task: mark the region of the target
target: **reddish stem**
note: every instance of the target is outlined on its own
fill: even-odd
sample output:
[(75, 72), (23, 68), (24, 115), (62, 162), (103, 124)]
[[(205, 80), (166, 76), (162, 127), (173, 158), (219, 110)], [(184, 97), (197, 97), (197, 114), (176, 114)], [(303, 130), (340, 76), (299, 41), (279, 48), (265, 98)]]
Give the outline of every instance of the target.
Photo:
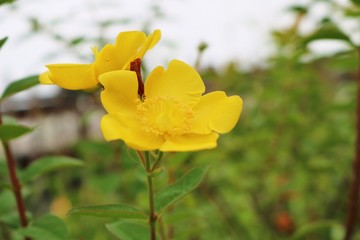
[[(14, 157), (7, 141), (2, 140), (2, 144), (5, 152), (8, 168), (10, 179), (10, 180), (15, 197), (19, 216), (21, 224), (21, 226), (25, 228), (28, 224), (26, 216), (26, 210), (23, 199), (21, 191), (21, 185), (16, 174), (16, 167)], [(0, 113), (0, 125), (2, 125), (3, 124), (1, 112)], [(29, 240), (31, 238), (25, 238), (25, 240)]]
[(346, 232), (344, 240), (350, 240), (352, 237), (357, 220), (357, 214), (359, 210), (359, 201), (360, 179), (360, 46), (357, 49), (359, 61), (357, 85), (357, 97), (356, 120), (356, 127), (355, 158), (353, 164), (353, 177), (349, 197), (346, 227)]
[(146, 164), (145, 159), (143, 155), (140, 151), (136, 151), (141, 160), (144, 167), (146, 166)]
[(27, 227), (28, 224), (27, 221), (25, 213), (26, 211), (21, 192), (21, 186), (19, 181), (16, 175), (16, 172), (14, 160), (13, 156), (11, 152), (9, 144), (6, 142), (2, 142), (5, 151), (7, 162), (10, 177), (11, 183), (16, 200), (17, 206), (18, 211), (22, 227)]

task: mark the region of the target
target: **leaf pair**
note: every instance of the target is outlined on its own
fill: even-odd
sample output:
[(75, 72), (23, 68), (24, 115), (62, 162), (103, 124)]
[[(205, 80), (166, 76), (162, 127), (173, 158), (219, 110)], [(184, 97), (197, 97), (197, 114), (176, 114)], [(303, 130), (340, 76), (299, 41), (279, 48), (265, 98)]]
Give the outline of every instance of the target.
[[(0, 102), (9, 97), (19, 92), (23, 91), (39, 84), (38, 77), (37, 75), (33, 75), (35, 76), (30, 76), (11, 83), (5, 89), (1, 97)], [(17, 138), (31, 132), (34, 129), (21, 125), (19, 125), (15, 123), (10, 123), (12, 124), (4, 124), (0, 125), (0, 139), (3, 141), (9, 141), (13, 139)], [(0, 48), (2, 43), (1, 41), (3, 40), (0, 40)]]
[[(106, 226), (110, 232), (121, 239), (125, 240), (146, 239), (149, 235), (149, 228), (146, 221), (148, 217), (146, 212), (135, 207), (124, 204), (111, 204), (107, 205), (102, 205), (82, 207), (74, 208), (69, 211), (68, 215), (94, 216), (95, 217), (124, 218), (122, 220), (114, 223), (108, 224)], [(161, 214), (165, 209), (184, 197), (198, 186), (204, 178), (208, 170), (208, 166), (202, 166), (193, 169), (173, 184), (167, 187), (155, 194), (155, 208), (156, 212)]]

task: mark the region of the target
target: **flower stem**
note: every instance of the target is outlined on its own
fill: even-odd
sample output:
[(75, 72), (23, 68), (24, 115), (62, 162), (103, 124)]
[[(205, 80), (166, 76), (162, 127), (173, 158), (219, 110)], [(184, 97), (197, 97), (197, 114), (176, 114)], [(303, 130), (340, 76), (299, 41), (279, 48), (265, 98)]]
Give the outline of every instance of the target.
[(151, 163), (149, 153), (146, 153), (145, 161), (145, 165), (147, 173), (148, 192), (149, 202), (149, 215), (150, 235), (150, 240), (156, 240), (156, 226), (157, 216), (155, 212), (154, 205), (154, 195), (152, 178), (151, 173)]
[(140, 151), (137, 151), (137, 153), (144, 167), (146, 168), (146, 163), (145, 159), (143, 155)]
[[(7, 141), (1, 140), (5, 153), (10, 179), (11, 184), (15, 197), (19, 216), (21, 225), (24, 229), (28, 224), (26, 216), (26, 210), (21, 191), (21, 185), (19, 181), (16, 173), (16, 169), (14, 157), (10, 147)], [(0, 113), (0, 125), (3, 125), (1, 110)], [(31, 239), (26, 237), (25, 240), (29, 240)]]
[(344, 240), (350, 240), (353, 234), (355, 225), (357, 221), (357, 214), (359, 209), (358, 204), (359, 206), (359, 201), (360, 179), (360, 46), (357, 49), (359, 65), (358, 69), (357, 90), (357, 98), (356, 129), (355, 156), (353, 164), (353, 177), (351, 185), (351, 188), (349, 196), (348, 208), (347, 217), (346, 228), (346, 232)]

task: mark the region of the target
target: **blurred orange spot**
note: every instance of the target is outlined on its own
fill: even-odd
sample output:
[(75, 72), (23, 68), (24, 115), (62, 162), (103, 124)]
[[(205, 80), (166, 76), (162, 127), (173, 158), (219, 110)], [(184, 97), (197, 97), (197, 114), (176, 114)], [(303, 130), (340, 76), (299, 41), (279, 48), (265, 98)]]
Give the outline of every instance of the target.
[(50, 206), (50, 211), (55, 215), (61, 218), (65, 218), (66, 214), (70, 209), (72, 206), (70, 201), (67, 197), (63, 196), (59, 196), (53, 200)]
[(286, 212), (278, 212), (275, 218), (275, 223), (276, 227), (280, 232), (289, 234), (293, 232), (295, 228), (295, 225), (291, 216)]

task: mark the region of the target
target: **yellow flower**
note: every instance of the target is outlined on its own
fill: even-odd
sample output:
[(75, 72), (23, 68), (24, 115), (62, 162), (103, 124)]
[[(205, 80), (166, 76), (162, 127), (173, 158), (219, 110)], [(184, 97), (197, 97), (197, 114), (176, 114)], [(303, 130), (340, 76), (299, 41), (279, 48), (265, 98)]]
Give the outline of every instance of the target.
[(161, 151), (191, 151), (216, 147), (219, 134), (227, 133), (236, 125), (242, 110), (242, 99), (238, 96), (227, 96), (223, 91), (217, 91), (205, 94), (205, 86), (199, 74), (190, 66), (179, 60), (171, 61), (167, 70), (162, 67), (155, 68), (148, 77), (145, 83), (145, 97), (139, 100), (137, 74), (132, 71), (115, 71), (102, 74), (99, 79), (104, 88), (101, 94), (101, 100), (108, 113), (101, 119), (101, 128), (106, 141), (121, 139), (132, 148), (143, 151), (159, 149)]
[(147, 37), (143, 32), (136, 31), (122, 32), (117, 36), (115, 45), (111, 44), (106, 44), (100, 52), (97, 48), (93, 48), (93, 52), (96, 60), (91, 64), (50, 64), (45, 66), (50, 70), (43, 73), (39, 76), (39, 81), (44, 84), (55, 84), (63, 88), (71, 90), (89, 89), (97, 86), (98, 82), (98, 76), (106, 72), (117, 70), (124, 70), (129, 69), (130, 62), (137, 58), (142, 58), (149, 49), (150, 49), (160, 40), (161, 34), (160, 30), (156, 30)]

